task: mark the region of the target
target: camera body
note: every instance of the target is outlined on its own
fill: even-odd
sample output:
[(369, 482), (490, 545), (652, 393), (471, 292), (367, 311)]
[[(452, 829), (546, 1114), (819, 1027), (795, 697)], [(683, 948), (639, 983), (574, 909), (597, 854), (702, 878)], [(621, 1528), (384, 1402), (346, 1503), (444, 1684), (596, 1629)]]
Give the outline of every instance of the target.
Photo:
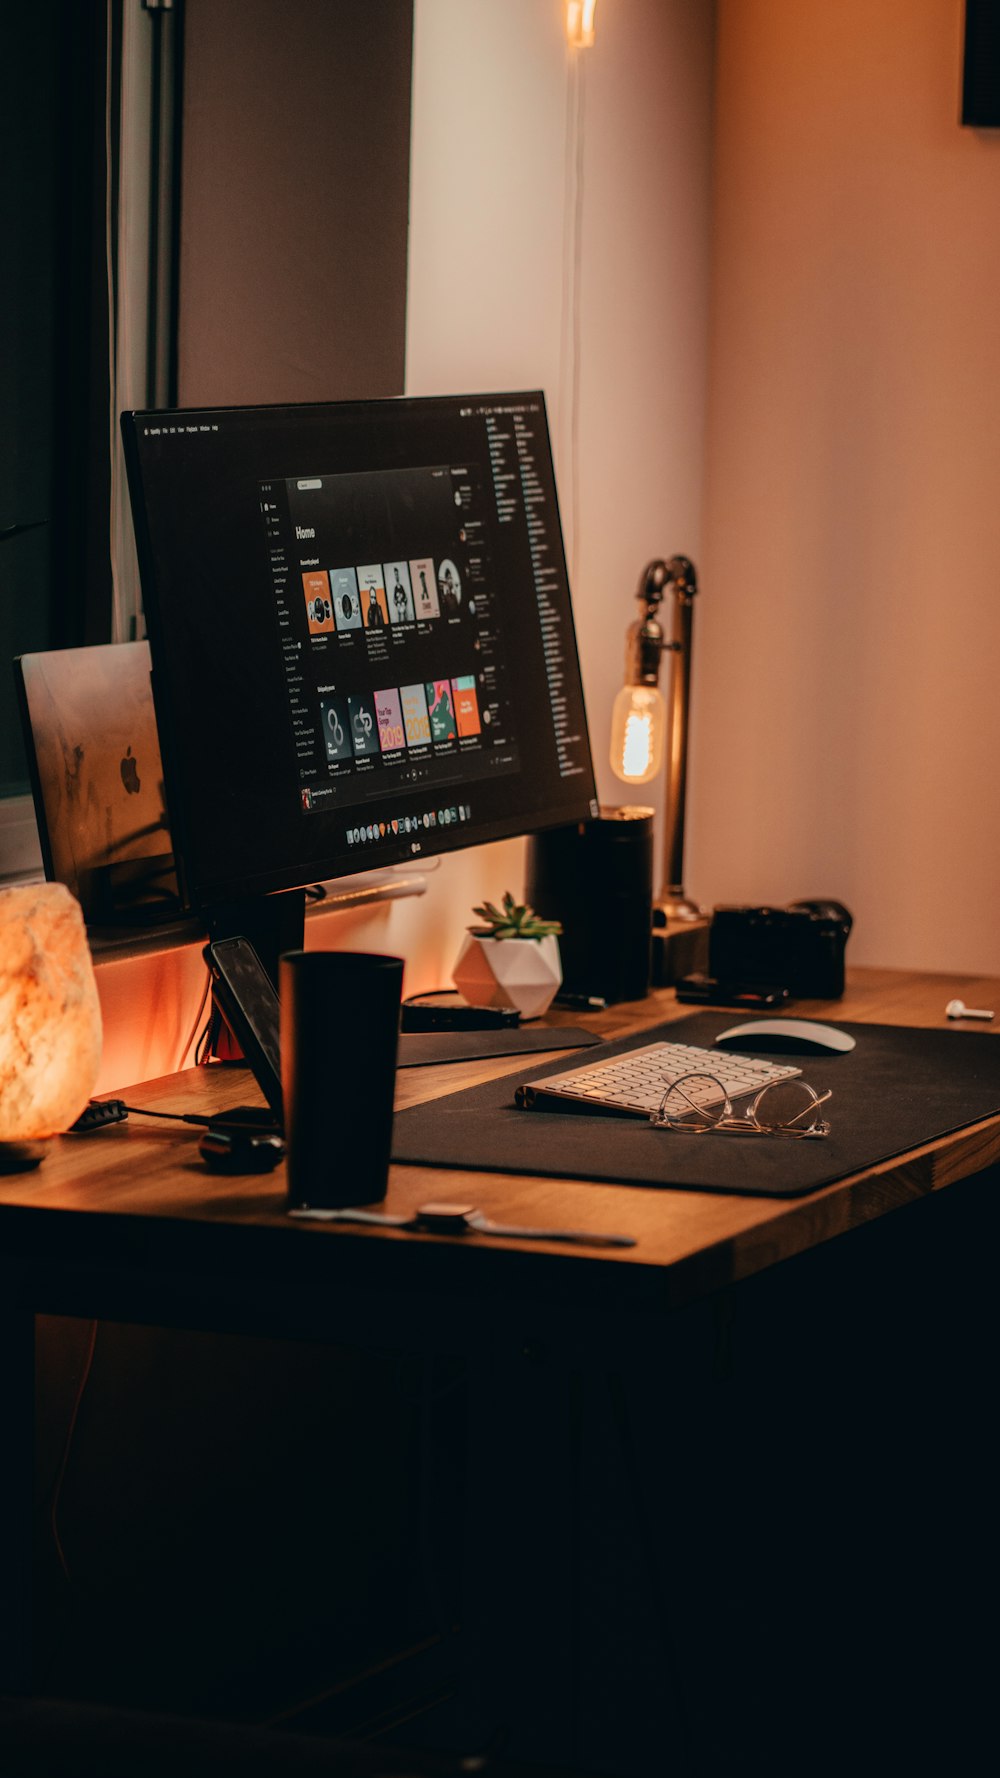
[(714, 910), (709, 937), (709, 973), (722, 983), (752, 983), (785, 988), (796, 997), (828, 999), (841, 996), (845, 988), (845, 946), (853, 922), (849, 911), (835, 900), (798, 901), (785, 908), (720, 906)]

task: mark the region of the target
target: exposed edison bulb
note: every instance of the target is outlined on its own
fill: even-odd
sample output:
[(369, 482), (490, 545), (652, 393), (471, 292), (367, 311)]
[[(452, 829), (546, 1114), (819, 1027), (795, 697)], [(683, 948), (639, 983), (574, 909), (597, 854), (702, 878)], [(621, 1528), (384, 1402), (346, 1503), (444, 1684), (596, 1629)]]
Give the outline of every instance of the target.
[(613, 707), (611, 723), (610, 761), (614, 773), (626, 783), (639, 784), (647, 782), (658, 773), (662, 765), (666, 724), (666, 705), (656, 685), (626, 684), (618, 693)]
[(589, 47), (593, 45), (595, 38), (594, 18), (596, 7), (596, 0), (566, 0), (566, 33), (569, 44), (575, 48)]

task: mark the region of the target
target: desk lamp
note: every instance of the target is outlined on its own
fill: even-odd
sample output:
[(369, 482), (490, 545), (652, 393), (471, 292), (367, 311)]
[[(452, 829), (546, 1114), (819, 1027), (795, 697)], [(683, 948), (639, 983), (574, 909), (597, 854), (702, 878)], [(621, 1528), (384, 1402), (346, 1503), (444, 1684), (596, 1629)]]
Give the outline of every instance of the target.
[(0, 1174), (36, 1166), (45, 1155), (45, 1139), (68, 1128), (84, 1109), (96, 1084), (101, 1054), (102, 1033), (99, 999), (80, 905), (64, 885), (54, 882), (0, 889)]
[[(626, 679), (613, 707), (611, 730), (611, 766), (616, 775), (629, 786), (648, 782), (661, 770), (666, 743), (667, 771), (663, 884), (653, 902), (653, 930), (703, 922), (702, 910), (686, 895), (683, 885), (683, 863), (693, 611), (698, 581), (693, 563), (685, 556), (651, 560), (643, 570), (636, 595), (642, 606), (642, 615), (630, 626), (627, 636)], [(665, 982), (702, 965), (696, 946), (689, 943), (674, 947), (685, 953), (676, 969), (654, 964), (654, 980)], [(658, 687), (662, 655), (671, 657), (669, 707)], [(668, 637), (657, 613), (668, 592), (673, 593), (673, 619)]]

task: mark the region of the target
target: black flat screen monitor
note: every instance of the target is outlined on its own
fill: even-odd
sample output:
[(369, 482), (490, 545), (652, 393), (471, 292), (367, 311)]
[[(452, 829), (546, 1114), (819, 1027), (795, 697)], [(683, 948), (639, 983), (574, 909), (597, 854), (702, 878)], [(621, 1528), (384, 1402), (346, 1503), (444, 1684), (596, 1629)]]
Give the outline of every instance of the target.
[(529, 393), (292, 406), (127, 413), (122, 419), (170, 816), (185, 897), (200, 910), (596, 815), (595, 787), (543, 394)]

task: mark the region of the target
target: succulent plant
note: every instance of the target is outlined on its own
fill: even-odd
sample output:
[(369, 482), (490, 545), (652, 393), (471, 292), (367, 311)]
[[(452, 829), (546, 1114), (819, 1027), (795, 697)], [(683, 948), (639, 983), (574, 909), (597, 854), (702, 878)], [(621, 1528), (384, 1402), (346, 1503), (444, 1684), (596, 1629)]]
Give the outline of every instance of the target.
[(550, 935), (559, 935), (562, 931), (561, 922), (541, 919), (529, 905), (516, 903), (513, 896), (508, 892), (503, 895), (502, 907), (498, 908), (494, 903), (487, 901), (471, 910), (484, 924), (468, 928), (473, 936), (500, 940), (514, 938), (538, 940)]

